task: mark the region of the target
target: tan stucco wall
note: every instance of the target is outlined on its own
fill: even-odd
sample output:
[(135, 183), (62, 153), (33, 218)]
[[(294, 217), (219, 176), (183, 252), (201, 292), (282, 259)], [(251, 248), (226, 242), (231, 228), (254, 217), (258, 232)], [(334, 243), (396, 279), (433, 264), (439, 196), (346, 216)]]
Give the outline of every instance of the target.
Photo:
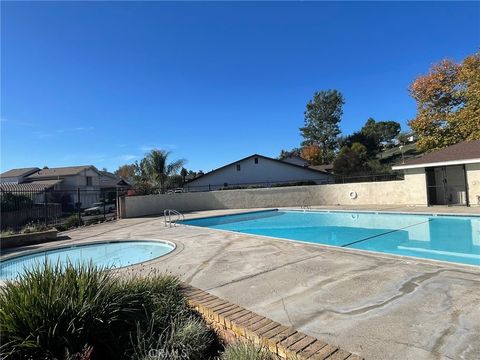
[[(290, 187), (254, 189), (230, 190), (205, 192), (172, 194), (125, 197), (125, 217), (133, 217), (157, 214), (161, 214), (164, 209), (172, 208), (181, 211), (251, 208), (277, 207), (311, 205), (363, 205), (386, 204), (413, 205), (426, 205), (425, 174), (421, 171), (415, 171), (407, 174), (404, 181), (377, 182)], [(349, 195), (350, 191), (354, 191), (358, 194), (356, 199), (351, 199)]]
[(469, 200), (471, 206), (480, 206), (480, 163), (473, 164), (465, 164), (466, 168), (468, 188)]
[[(426, 176), (424, 168), (418, 168), (416, 169), (408, 169), (404, 171), (404, 179), (403, 187), (404, 195), (402, 195), (402, 200), (407, 202), (404, 204), (417, 205), (424, 205), (426, 206), (428, 202), (427, 197)], [(397, 201), (396, 203), (403, 203)]]

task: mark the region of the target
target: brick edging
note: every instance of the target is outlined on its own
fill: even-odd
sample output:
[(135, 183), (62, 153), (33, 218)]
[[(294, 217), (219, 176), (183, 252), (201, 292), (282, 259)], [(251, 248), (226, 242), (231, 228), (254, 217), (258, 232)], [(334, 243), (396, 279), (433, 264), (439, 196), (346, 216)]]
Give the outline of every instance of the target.
[(202, 290), (189, 286), (185, 286), (184, 291), (189, 305), (199, 312), (208, 324), (229, 344), (238, 339), (266, 347), (273, 353), (283, 359), (293, 357), (299, 360), (305, 359), (314, 360), (361, 360), (361, 357), (302, 333), (291, 327), (285, 326)]

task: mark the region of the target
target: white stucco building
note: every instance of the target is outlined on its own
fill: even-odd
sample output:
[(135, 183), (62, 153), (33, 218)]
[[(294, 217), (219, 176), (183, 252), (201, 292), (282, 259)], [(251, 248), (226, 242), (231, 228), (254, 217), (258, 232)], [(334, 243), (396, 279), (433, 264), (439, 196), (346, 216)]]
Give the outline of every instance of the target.
[(269, 186), (302, 182), (312, 182), (316, 184), (325, 184), (333, 181), (333, 177), (329, 174), (323, 171), (312, 169), (300, 164), (283, 161), (271, 158), (258, 154), (254, 154), (209, 172), (190, 181), (185, 186), (188, 191), (198, 191), (215, 190), (223, 188), (230, 188), (256, 186)]
[(440, 150), (428, 153), (421, 157), (410, 160), (402, 164), (392, 167), (393, 170), (404, 170), (405, 174), (405, 181), (411, 191), (415, 191), (419, 196), (423, 196), (425, 205), (453, 205), (476, 206), (480, 206), (480, 140), (459, 143)]

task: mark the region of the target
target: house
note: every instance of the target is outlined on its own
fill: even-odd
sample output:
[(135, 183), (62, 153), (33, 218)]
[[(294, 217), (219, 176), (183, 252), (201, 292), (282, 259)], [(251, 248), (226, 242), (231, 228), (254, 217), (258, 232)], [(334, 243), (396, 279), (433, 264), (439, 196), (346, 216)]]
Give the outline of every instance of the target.
[(34, 173), (40, 170), (38, 167), (32, 167), (28, 168), (25, 168), (13, 169), (0, 174), (0, 183), (14, 183), (18, 184), (24, 182), (25, 177)]
[(291, 155), (291, 156), (281, 159), (281, 161), (286, 162), (297, 165), (310, 168), (310, 169), (317, 170), (328, 173), (333, 173), (333, 164), (315, 165), (309, 165), (309, 164), (308, 160), (296, 155)]
[(281, 159), (281, 161), (297, 165), (305, 167), (307, 167), (309, 166), (309, 162), (305, 159), (299, 156), (295, 155), (292, 155)]
[(103, 188), (129, 188), (131, 185), (124, 179), (110, 172), (106, 171), (100, 171), (101, 176), (100, 177), (100, 187)]
[(100, 181), (101, 173), (93, 165), (85, 165), (83, 166), (76, 166), (66, 167), (50, 168), (46, 167), (26, 177), (26, 181), (52, 180), (61, 179), (62, 181), (57, 188), (59, 190), (75, 189), (88, 190), (98, 190), (100, 187)]
[[(10, 192), (35, 194), (35, 201), (43, 203), (45, 201), (56, 202), (60, 202), (64, 208), (73, 206), (79, 203), (82, 208), (88, 207), (103, 198), (105, 198), (107, 193), (113, 193), (119, 188), (128, 188), (129, 184), (122, 179), (110, 173), (99, 171), (94, 165), (85, 165), (83, 166), (78, 166), (51, 168), (46, 167), (42, 169), (37, 168), (13, 169), (0, 174), (0, 189), (5, 192)], [(49, 199), (45, 200), (44, 195), (47, 191), (49, 195)]]
[(328, 173), (333, 173), (333, 164), (327, 164), (323, 165), (315, 165), (309, 166), (309, 168), (322, 171)]
[(480, 205), (480, 140), (476, 141), (468, 141), (459, 143), (440, 150), (429, 153), (417, 158), (409, 160), (404, 163), (392, 167), (393, 170), (404, 170), (406, 182), (415, 178), (415, 182), (422, 182), (425, 190), (427, 205)]
[(200, 191), (239, 187), (258, 186), (267, 186), (284, 184), (302, 182), (312, 182), (316, 184), (325, 184), (333, 181), (332, 176), (326, 172), (312, 169), (302, 165), (291, 162), (275, 159), (258, 154), (254, 154), (247, 157), (231, 163), (197, 177), (187, 182), (186, 187), (189, 191)]

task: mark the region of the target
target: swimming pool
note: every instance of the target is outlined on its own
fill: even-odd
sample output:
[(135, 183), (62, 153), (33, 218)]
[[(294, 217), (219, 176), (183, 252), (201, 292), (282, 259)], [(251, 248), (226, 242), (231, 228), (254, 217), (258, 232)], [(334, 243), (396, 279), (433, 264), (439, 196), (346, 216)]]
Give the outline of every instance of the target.
[(480, 265), (480, 217), (470, 216), (461, 216), (425, 215), (331, 211), (285, 211), (273, 210), (233, 215), (221, 216), (182, 221), (183, 224), (293, 240), (349, 248), (407, 256), (475, 265)]
[(71, 264), (92, 263), (103, 268), (117, 268), (132, 265), (156, 258), (167, 254), (175, 249), (174, 243), (163, 241), (142, 241), (124, 241), (104, 242), (74, 245), (47, 250), (35, 252), (7, 259), (0, 262), (0, 280), (9, 280), (14, 279), (20, 275), (26, 270), (47, 262), (51, 265), (73, 263)]

